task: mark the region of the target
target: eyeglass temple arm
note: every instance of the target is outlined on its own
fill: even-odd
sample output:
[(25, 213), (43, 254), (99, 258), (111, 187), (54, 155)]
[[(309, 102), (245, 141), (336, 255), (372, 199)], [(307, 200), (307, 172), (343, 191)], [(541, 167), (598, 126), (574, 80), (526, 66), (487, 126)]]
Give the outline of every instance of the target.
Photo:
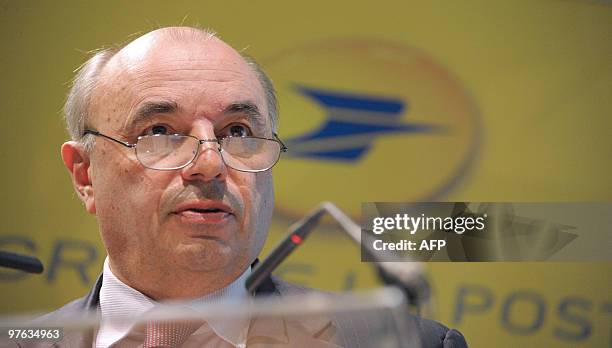
[(100, 136), (110, 140), (127, 147), (129, 148), (133, 148), (137, 145), (126, 142), (124, 142), (106, 135), (101, 133), (97, 131), (89, 130), (85, 130), (83, 134), (83, 136), (90, 134), (96, 136)]
[(281, 152), (285, 152), (289, 149), (287, 147), (278, 136), (276, 133), (273, 133), (274, 138), (281, 144)]

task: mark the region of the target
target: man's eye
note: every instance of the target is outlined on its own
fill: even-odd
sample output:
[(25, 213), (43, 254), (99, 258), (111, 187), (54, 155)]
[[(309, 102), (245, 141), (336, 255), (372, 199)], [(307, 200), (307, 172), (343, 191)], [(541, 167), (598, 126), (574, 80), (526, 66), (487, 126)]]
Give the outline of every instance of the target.
[(161, 125), (154, 125), (145, 130), (144, 134), (148, 135), (163, 134), (169, 134), (170, 132), (167, 126)]
[(241, 137), (250, 136), (251, 134), (249, 128), (244, 125), (237, 124), (235, 125), (231, 125), (228, 129), (227, 133), (228, 136), (237, 137)]

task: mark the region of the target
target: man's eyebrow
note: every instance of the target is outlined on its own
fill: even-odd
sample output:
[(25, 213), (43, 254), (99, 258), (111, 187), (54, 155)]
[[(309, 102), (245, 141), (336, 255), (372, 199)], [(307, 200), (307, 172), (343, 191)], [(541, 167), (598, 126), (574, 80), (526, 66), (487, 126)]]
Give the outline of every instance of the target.
[(255, 103), (248, 101), (241, 101), (239, 102), (231, 103), (224, 109), (223, 114), (244, 114), (252, 122), (260, 127), (264, 127), (266, 123), (264, 118)]
[[(141, 104), (134, 113), (134, 116), (130, 118), (126, 126), (127, 130), (134, 128), (138, 125), (146, 122), (150, 118), (155, 115), (162, 114), (171, 114), (177, 112), (179, 108), (177, 103), (172, 101), (154, 101)], [(259, 126), (265, 126), (265, 120), (262, 116), (256, 104), (249, 101), (241, 101), (239, 102), (231, 103), (224, 109), (222, 113), (227, 115), (234, 114), (244, 114), (250, 121)]]
[(178, 111), (178, 106), (176, 102), (170, 101), (155, 101), (153, 102), (146, 102), (139, 106), (135, 112), (133, 117), (129, 120), (128, 128), (139, 124), (143, 123), (153, 115), (162, 114), (169, 114), (174, 113)]
[(239, 113), (243, 113), (251, 117), (261, 117), (261, 114), (257, 106), (253, 103), (248, 101), (240, 102), (233, 103), (229, 105), (224, 109), (223, 113), (226, 114)]

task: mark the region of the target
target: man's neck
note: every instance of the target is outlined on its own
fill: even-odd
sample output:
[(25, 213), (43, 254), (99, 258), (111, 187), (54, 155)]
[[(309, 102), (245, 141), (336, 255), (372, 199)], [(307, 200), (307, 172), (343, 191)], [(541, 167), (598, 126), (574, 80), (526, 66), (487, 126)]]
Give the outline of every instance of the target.
[[(130, 321), (159, 307), (159, 302), (120, 280), (111, 269), (108, 257), (104, 264), (103, 281), (100, 293), (100, 306), (102, 322), (96, 345), (98, 347), (106, 347), (116, 342), (127, 334), (130, 329)], [(250, 273), (250, 266), (243, 274), (239, 275), (236, 280), (225, 287), (202, 296), (193, 297), (188, 301), (183, 301), (180, 305), (195, 309), (207, 304), (230, 300), (243, 299), (250, 297), (245, 287), (246, 280)], [(210, 326), (218, 336), (229, 342), (238, 343), (246, 333), (248, 326), (248, 321), (244, 322), (239, 321), (234, 324), (229, 324), (221, 322), (209, 322)]]
[[(213, 294), (228, 287), (238, 279), (245, 273), (245, 269), (238, 269), (205, 271), (192, 272), (188, 270), (168, 271), (149, 270), (138, 274), (132, 274), (129, 269), (118, 267), (108, 256), (105, 266), (120, 281), (127, 286), (158, 302), (172, 300), (190, 300)], [(250, 267), (245, 268), (250, 271)]]

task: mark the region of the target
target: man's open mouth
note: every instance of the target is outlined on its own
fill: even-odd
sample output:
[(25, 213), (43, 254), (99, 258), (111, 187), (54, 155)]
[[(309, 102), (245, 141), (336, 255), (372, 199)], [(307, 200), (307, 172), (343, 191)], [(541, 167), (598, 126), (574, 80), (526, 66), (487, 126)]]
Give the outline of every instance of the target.
[(219, 201), (191, 201), (179, 205), (173, 214), (179, 216), (184, 222), (193, 223), (218, 223), (222, 222), (234, 213), (231, 208), (225, 204)]
[(227, 212), (221, 209), (215, 208), (204, 209), (192, 208), (190, 209), (184, 210), (187, 211), (198, 213), (225, 213)]

